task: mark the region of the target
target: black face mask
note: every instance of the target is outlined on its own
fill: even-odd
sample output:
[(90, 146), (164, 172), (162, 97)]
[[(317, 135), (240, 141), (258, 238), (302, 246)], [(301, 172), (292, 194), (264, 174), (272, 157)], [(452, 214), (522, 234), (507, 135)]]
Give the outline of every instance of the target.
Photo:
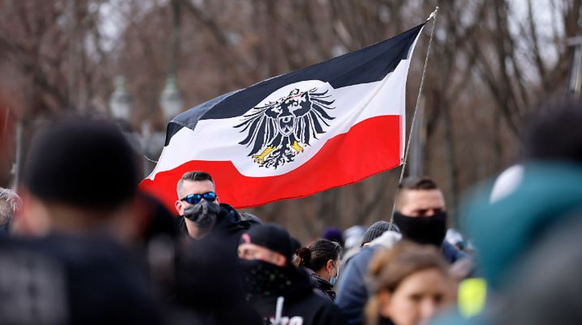
[(217, 217), (221, 211), (221, 208), (218, 204), (211, 203), (204, 200), (199, 203), (189, 207), (184, 210), (184, 217), (194, 222), (197, 227), (202, 228), (206, 228), (211, 226), (217, 219)]
[(407, 239), (422, 244), (431, 244), (440, 247), (446, 235), (447, 227), (447, 212), (442, 212), (429, 217), (411, 217), (403, 215), (395, 211), (394, 216), (394, 222), (399, 228), (404, 239)]
[(277, 296), (289, 289), (293, 282), (291, 272), (293, 271), (286, 267), (279, 267), (270, 263), (258, 260), (247, 260), (242, 259), (238, 260), (242, 273), (243, 286), (247, 292), (254, 295), (271, 296)]

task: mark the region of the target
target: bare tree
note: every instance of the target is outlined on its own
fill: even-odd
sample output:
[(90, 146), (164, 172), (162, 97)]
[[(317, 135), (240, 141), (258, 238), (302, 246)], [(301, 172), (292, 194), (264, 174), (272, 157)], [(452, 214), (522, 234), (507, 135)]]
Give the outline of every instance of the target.
[[(498, 172), (515, 158), (520, 146), (520, 121), (536, 102), (556, 95), (564, 91), (569, 53), (565, 40), (578, 34), (582, 0), (513, 1), (497, 0), (402, 1), (398, 0), (345, 1), (337, 0), (302, 0), (278, 2), (269, 0), (0, 0), (0, 85), (18, 85), (16, 95), (23, 119), (31, 124), (37, 117), (83, 108), (105, 112), (114, 75), (124, 75), (134, 99), (133, 127), (138, 127), (146, 120), (161, 132), (165, 127), (159, 104), (159, 96), (165, 80), (171, 54), (172, 4), (178, 1), (181, 7), (179, 29), (180, 47), (176, 57), (178, 83), (190, 107), (228, 91), (249, 86), (261, 80), (304, 67), (377, 42), (404, 31), (423, 21), (438, 4), (440, 9), (424, 90), (427, 126), (426, 173), (434, 177), (444, 190), (451, 210), (458, 204), (462, 192), (477, 181)], [(317, 237), (326, 225), (345, 227), (389, 218), (398, 175), (397, 170), (380, 174), (353, 185), (331, 190), (302, 199), (275, 203), (252, 210), (266, 220), (281, 222), (302, 240)], [(428, 25), (417, 46), (409, 75), (407, 104), (409, 117), (414, 106), (428, 40)], [(110, 13), (115, 13), (119, 22), (112, 36), (102, 31), (115, 22)]]

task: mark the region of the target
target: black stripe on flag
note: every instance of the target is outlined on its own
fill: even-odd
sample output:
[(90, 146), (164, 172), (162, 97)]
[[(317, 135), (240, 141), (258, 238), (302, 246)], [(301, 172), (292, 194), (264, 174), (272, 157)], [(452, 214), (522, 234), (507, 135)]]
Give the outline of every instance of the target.
[(262, 81), (243, 90), (238, 90), (225, 94), (192, 108), (173, 119), (168, 126), (165, 146), (169, 144), (170, 138), (183, 127), (194, 129), (199, 119), (221, 119), (230, 118), (242, 115), (254, 107), (261, 101), (276, 90), (289, 84), (307, 80), (319, 80), (329, 83), (334, 89), (357, 84), (374, 82), (382, 80), (385, 76), (395, 70), (401, 60), (408, 58), (414, 42), (425, 23), (391, 38), (359, 50), (292, 72)]

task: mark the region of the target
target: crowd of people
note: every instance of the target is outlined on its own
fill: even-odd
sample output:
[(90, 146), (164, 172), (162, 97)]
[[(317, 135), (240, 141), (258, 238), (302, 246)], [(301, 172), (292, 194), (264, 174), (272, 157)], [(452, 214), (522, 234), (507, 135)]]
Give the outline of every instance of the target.
[(483, 185), (465, 201), (459, 223), (467, 240), (450, 228), (445, 197), (436, 182), (428, 177), (404, 178), (395, 199), (395, 213), (367, 227), (356, 225), (345, 230), (329, 226), (318, 239), (303, 244), (280, 225), (263, 222), (260, 216), (238, 211), (222, 200), (211, 174), (205, 171), (187, 171), (176, 184), (175, 210), (170, 212), (160, 201), (138, 190), (139, 176), (135, 153), (115, 123), (88, 117), (59, 117), (39, 130), (31, 143), (18, 193), (0, 188), (0, 324), (346, 324), (578, 324), (581, 318), (577, 272), (582, 260), (577, 244), (582, 212), (582, 103), (569, 99), (546, 104), (524, 130), (524, 154), (521, 161), (493, 184)]

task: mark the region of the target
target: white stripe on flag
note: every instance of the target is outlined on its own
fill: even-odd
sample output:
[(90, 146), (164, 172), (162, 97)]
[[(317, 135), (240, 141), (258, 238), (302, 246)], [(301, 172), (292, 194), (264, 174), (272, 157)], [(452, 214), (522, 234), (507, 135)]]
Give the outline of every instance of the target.
[(329, 122), (330, 127), (325, 127), (326, 133), (319, 135), (319, 140), (312, 140), (310, 146), (306, 147), (302, 153), (297, 155), (294, 162), (285, 164), (275, 169), (259, 167), (248, 155), (252, 146), (248, 147), (238, 144), (246, 137), (246, 133), (241, 133), (234, 126), (244, 121), (241, 116), (235, 118), (199, 121), (195, 130), (183, 128), (173, 136), (168, 146), (164, 148), (157, 165), (148, 178), (153, 180), (158, 172), (171, 170), (191, 160), (214, 161), (231, 161), (241, 174), (250, 177), (262, 177), (283, 175), (297, 168), (317, 154), (327, 140), (341, 134), (349, 132), (351, 127), (367, 119), (378, 116), (395, 115), (401, 115), (402, 131), (401, 148), (403, 148), (405, 129), (405, 90), (410, 60), (402, 60), (396, 69), (382, 80), (377, 82), (355, 85), (334, 89), (327, 83), (319, 81), (305, 81), (285, 86), (272, 94), (263, 101), (274, 100), (288, 94), (292, 90), (296, 88), (306, 90), (316, 86), (318, 90), (328, 89), (334, 102), (331, 106), (336, 108), (327, 112), (336, 119)]

